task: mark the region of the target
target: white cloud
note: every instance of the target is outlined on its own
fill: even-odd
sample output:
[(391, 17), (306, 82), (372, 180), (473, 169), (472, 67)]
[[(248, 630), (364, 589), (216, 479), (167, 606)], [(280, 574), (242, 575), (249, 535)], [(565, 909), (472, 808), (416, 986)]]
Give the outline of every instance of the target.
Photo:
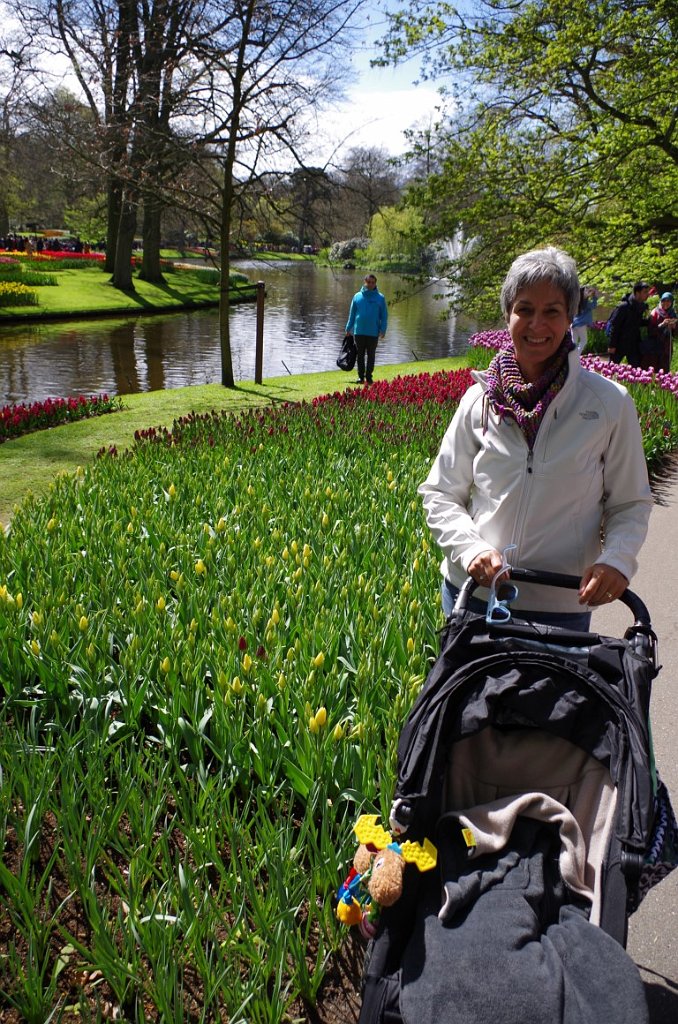
[(357, 86), (349, 92), (347, 101), (329, 114), (325, 126), (324, 135), (335, 144), (343, 142), (342, 148), (362, 147), (383, 147), (394, 155), (402, 154), (408, 146), (403, 132), (416, 124), (423, 126), (431, 116), (435, 119), (441, 108), (441, 97), (433, 87), (423, 86), (392, 89), (384, 88), (370, 89), (363, 86)]

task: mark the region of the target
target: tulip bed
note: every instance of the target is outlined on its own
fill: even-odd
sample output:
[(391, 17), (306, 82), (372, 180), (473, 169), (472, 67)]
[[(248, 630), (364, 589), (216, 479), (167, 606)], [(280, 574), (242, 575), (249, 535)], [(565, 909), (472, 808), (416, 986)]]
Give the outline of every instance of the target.
[(230, 416), (191, 417), (167, 431), (146, 431), (129, 454), (105, 452), (92, 467), (56, 480), (47, 498), (23, 504), (0, 543), (0, 769), (0, 833), (5, 853), (0, 869), (0, 997), (19, 1020), (45, 1022), (56, 1006), (66, 1019), (279, 1021), (316, 1003), (330, 952), (346, 939), (335, 917), (331, 900), (353, 850), (352, 824), (363, 809), (387, 813), (399, 726), (434, 657), (440, 620), (437, 561), (416, 492), (457, 401), (471, 380), (465, 371), (386, 383), (300, 405)]
[(123, 407), (119, 397), (109, 397), (106, 393), (89, 397), (82, 396), (52, 399), (29, 404), (23, 403), (0, 407), (0, 444), (9, 439), (18, 437), (30, 432), (53, 427), (66, 423), (119, 410)]
[(14, 281), (6, 281), (0, 281), (0, 306), (35, 306), (39, 303), (36, 293), (29, 287), (25, 284)]
[(229, 415), (194, 416), (138, 435), (130, 452), (103, 451), (93, 466), (56, 480), (47, 498), (25, 502), (0, 540), (0, 839), (0, 990), (7, 1021), (85, 1020), (274, 1022), (309, 1018), (323, 999), (322, 984), (346, 935), (334, 916), (332, 898), (354, 848), (351, 826), (362, 811), (388, 815), (399, 729), (435, 655), (440, 617), (438, 560), (416, 492), (471, 374), (466, 370), (398, 379), (304, 403)]

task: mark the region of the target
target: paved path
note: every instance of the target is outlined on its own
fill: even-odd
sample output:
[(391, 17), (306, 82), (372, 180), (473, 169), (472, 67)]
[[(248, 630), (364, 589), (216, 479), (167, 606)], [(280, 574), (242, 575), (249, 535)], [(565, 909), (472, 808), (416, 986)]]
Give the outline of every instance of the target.
[[(658, 770), (670, 790), (674, 807), (678, 809), (678, 471), (656, 485), (654, 506), (647, 540), (641, 552), (639, 570), (632, 583), (632, 588), (648, 607), (659, 642), (659, 654), (662, 668), (654, 684), (651, 717)], [(641, 969), (647, 992), (651, 1024), (678, 1024), (678, 868), (650, 892), (630, 922), (628, 950)], [(593, 630), (609, 635), (622, 636), (631, 620), (628, 610), (618, 602), (594, 613)]]

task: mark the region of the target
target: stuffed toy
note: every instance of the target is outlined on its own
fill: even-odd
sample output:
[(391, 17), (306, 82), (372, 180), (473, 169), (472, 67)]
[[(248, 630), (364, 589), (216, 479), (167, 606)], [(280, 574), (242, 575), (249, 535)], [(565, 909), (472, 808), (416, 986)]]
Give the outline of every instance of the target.
[(377, 815), (361, 815), (353, 829), (360, 844), (356, 852), (351, 870), (339, 890), (337, 898), (337, 917), (344, 923), (350, 925), (358, 924), (366, 938), (374, 935), (380, 908), (395, 905), (401, 894), (406, 863), (414, 863), (421, 872), (433, 868), (438, 860), (435, 846), (426, 838), (423, 844), (407, 841), (403, 843), (393, 842), (390, 835), (377, 823)]

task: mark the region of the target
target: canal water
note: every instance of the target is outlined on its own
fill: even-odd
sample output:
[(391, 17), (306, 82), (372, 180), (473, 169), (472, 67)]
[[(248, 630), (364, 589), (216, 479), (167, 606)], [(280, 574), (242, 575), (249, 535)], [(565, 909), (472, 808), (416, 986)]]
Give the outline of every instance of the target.
[[(221, 381), (217, 309), (159, 315), (0, 327), (0, 405), (103, 392), (125, 394)], [(266, 263), (240, 260), (233, 268), (244, 271), (252, 281), (263, 280), (266, 286), (263, 365), (263, 378), (335, 369), (351, 297), (362, 284), (363, 272), (316, 267), (312, 262)], [(395, 274), (379, 274), (379, 287), (386, 295), (390, 315), (386, 339), (378, 345), (376, 364), (386, 364), (440, 358), (464, 353), (468, 336), (478, 329), (477, 323), (461, 317), (442, 319), (447, 303), (436, 296), (445, 289), (437, 282), (413, 287)], [(237, 381), (253, 380), (255, 363), (256, 307), (250, 303), (234, 307), (231, 314), (231, 343), (234, 375)]]

